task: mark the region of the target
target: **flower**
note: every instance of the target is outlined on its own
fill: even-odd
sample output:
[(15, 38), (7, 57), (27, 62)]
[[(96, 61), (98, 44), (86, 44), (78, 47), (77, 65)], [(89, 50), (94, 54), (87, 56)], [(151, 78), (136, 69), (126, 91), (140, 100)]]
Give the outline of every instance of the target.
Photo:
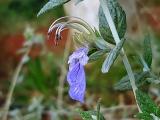
[(62, 38), (61, 33), (65, 30), (70, 28), (75, 29), (77, 34), (78, 34), (82, 37), (86, 39), (81, 39), (82, 41), (80, 42), (84, 43), (93, 42), (92, 40), (94, 39), (92, 38), (93, 39), (90, 38), (95, 36), (94, 30), (92, 28), (87, 22), (80, 18), (71, 16), (64, 16), (66, 17), (62, 17), (53, 22), (49, 28), (48, 33), (48, 37), (50, 37), (51, 33), (55, 30), (56, 30), (55, 33), (55, 40), (54, 38), (55, 45), (58, 45), (59, 42)]
[(84, 65), (86, 65), (88, 63), (89, 57), (87, 56), (88, 52), (88, 48), (86, 47), (82, 47), (78, 49), (74, 52), (73, 53), (69, 58), (68, 62), (69, 66), (69, 70), (67, 76), (67, 80), (69, 84), (70, 88), (69, 89), (69, 94), (72, 99), (79, 101), (82, 103), (84, 102), (84, 98), (86, 86), (86, 80), (85, 76)]

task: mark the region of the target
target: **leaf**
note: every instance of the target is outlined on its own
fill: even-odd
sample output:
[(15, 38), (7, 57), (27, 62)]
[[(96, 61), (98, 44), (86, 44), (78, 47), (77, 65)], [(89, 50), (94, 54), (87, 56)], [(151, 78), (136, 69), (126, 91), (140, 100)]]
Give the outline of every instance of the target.
[(76, 0), (76, 1), (75, 5), (79, 4), (81, 2), (85, 0)]
[(53, 9), (58, 6), (62, 5), (70, 1), (71, 0), (49, 0), (41, 9), (38, 13), (37, 16), (39, 16), (47, 11), (51, 9)]
[(139, 90), (136, 90), (136, 97), (138, 104), (139, 105), (141, 110), (142, 110), (142, 114), (144, 112), (145, 113), (149, 113), (147, 114), (153, 115), (159, 117), (160, 117), (160, 109), (153, 101), (147, 94)]
[(121, 49), (122, 48), (125, 41), (125, 39), (122, 39), (116, 46), (114, 49), (112, 49), (106, 58), (102, 66), (102, 70), (101, 68), (102, 72), (103, 73), (107, 73), (114, 62), (120, 53)]
[(101, 36), (98, 30), (94, 27), (94, 32), (96, 36), (97, 37), (101, 37)]
[(89, 56), (89, 60), (90, 62), (95, 61), (100, 58), (109, 51), (107, 50), (100, 50), (98, 51), (97, 51), (93, 53)]
[[(81, 116), (83, 120), (97, 120), (97, 111), (79, 111)], [(100, 120), (105, 120), (105, 119), (101, 113), (100, 114)]]
[(95, 31), (94, 32), (96, 36), (96, 40), (95, 41), (96, 47), (98, 47), (100, 49), (105, 50), (103, 49), (108, 49), (110, 51), (111, 48), (109, 47), (106, 41), (102, 38), (100, 34), (96, 28), (94, 28)]
[(43, 91), (41, 92), (46, 92), (45, 76), (45, 75), (43, 71), (42, 64), (42, 63), (40, 59), (41, 58), (37, 58), (34, 60), (30, 60), (28, 63), (28, 69), (29, 75), (27, 76), (32, 78), (32, 79), (35, 83), (35, 85), (33, 85), (39, 89), (37, 90)]
[(150, 35), (146, 35), (145, 39), (144, 40), (144, 54), (143, 55), (144, 59), (146, 62), (149, 68), (151, 67), (152, 61), (152, 52), (151, 43), (150, 39), (151, 39)]
[(141, 65), (142, 65), (143, 69), (143, 71), (150, 71), (150, 67), (149, 69), (148, 65), (142, 56), (139, 55), (139, 58), (138, 58)]
[[(120, 5), (117, 1), (118, 0), (108, 0), (108, 7), (110, 11), (111, 15), (116, 27), (118, 33), (121, 40), (124, 36), (126, 31), (127, 26), (126, 21), (126, 15), (124, 11)], [(102, 8), (100, 5), (99, 12), (99, 29), (102, 36), (106, 41), (110, 43), (115, 44), (115, 42), (113, 38), (112, 34), (107, 21)]]
[(153, 114), (150, 115), (153, 117), (153, 120), (160, 120), (160, 118)]
[[(131, 90), (132, 88), (130, 83), (130, 79), (129, 79), (128, 75), (127, 75), (123, 77), (114, 87), (115, 90), (118, 90), (122, 91), (127, 90)], [(139, 87), (143, 85), (147, 82), (147, 79), (145, 78), (149, 77), (149, 72), (148, 71), (144, 71), (146, 72), (134, 73), (135, 78), (136, 86)]]
[(144, 120), (152, 120), (153, 118), (150, 114), (146, 113), (139, 113), (136, 115), (136, 119), (137, 118)]
[(95, 42), (97, 48), (98, 46), (98, 48), (103, 50), (108, 49), (109, 52), (111, 49), (110, 47), (104, 39), (100, 37), (99, 36)]

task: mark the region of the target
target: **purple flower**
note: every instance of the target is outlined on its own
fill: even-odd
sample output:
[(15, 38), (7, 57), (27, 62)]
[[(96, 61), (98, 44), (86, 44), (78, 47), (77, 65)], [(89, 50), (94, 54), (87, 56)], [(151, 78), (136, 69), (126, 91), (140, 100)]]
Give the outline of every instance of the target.
[(69, 58), (68, 62), (69, 66), (69, 70), (67, 76), (67, 80), (69, 84), (70, 87), (69, 92), (70, 97), (75, 100), (79, 101), (83, 103), (84, 102), (84, 98), (86, 86), (86, 80), (85, 76), (84, 65), (86, 65), (89, 59), (87, 55), (88, 51), (88, 48), (84, 47), (82, 47), (78, 49), (74, 52), (73, 53)]

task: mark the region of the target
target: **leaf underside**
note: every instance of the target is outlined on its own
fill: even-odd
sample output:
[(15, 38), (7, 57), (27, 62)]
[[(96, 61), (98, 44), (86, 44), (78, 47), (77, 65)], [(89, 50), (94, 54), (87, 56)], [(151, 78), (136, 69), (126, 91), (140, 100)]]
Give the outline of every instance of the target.
[[(132, 88), (130, 83), (130, 79), (129, 79), (128, 75), (124, 76), (114, 87), (115, 90), (123, 91), (126, 90), (131, 90)], [(143, 72), (135, 73), (134, 72), (135, 80), (137, 87), (139, 87), (143, 85), (147, 82), (147, 79), (145, 78), (149, 77), (149, 72), (147, 71)]]
[(37, 16), (39, 16), (44, 13), (51, 9), (53, 9), (68, 2), (71, 0), (49, 0), (41, 9), (38, 13)]
[(122, 48), (125, 41), (125, 39), (122, 39), (116, 46), (114, 49), (112, 49), (106, 58), (102, 66), (102, 70), (101, 68), (102, 72), (103, 73), (107, 73), (111, 67), (114, 63), (114, 62), (120, 53), (121, 52), (121, 48)]

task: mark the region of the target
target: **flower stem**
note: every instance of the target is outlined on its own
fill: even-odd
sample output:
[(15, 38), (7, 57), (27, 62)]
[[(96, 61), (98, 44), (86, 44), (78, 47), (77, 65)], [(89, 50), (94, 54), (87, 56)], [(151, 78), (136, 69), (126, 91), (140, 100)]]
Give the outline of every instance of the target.
[(64, 86), (64, 83), (67, 72), (66, 67), (66, 62), (69, 55), (69, 53), (71, 45), (71, 39), (70, 41), (69, 37), (70, 36), (68, 32), (68, 37), (66, 42), (63, 58), (63, 63), (65, 63), (60, 66), (61, 70), (61, 74), (59, 80), (58, 92), (57, 103), (58, 110), (61, 110), (62, 109), (63, 101)]
[[(103, 10), (108, 23), (112, 33), (114, 39), (117, 45), (120, 41), (120, 39), (117, 31), (115, 25), (111, 16), (111, 14), (108, 8), (107, 0), (100, 0), (101, 6)], [(127, 57), (125, 52), (123, 48), (122, 49), (122, 56), (121, 54), (123, 61), (124, 65), (126, 69), (127, 73), (129, 77), (132, 88), (135, 98), (139, 112), (141, 112), (141, 110), (137, 102), (136, 95), (136, 90), (138, 89), (135, 83), (135, 78), (130, 64)]]
[(4, 110), (4, 112), (2, 120), (7, 120), (7, 118), (9, 110), (10, 107), (13, 94), (17, 81), (21, 70), (24, 64), (24, 59), (28, 56), (30, 49), (30, 47), (29, 47), (26, 52), (21, 59), (20, 63), (19, 63), (13, 76), (13, 77), (9, 90), (7, 97), (6, 102), (4, 106), (3, 112)]

